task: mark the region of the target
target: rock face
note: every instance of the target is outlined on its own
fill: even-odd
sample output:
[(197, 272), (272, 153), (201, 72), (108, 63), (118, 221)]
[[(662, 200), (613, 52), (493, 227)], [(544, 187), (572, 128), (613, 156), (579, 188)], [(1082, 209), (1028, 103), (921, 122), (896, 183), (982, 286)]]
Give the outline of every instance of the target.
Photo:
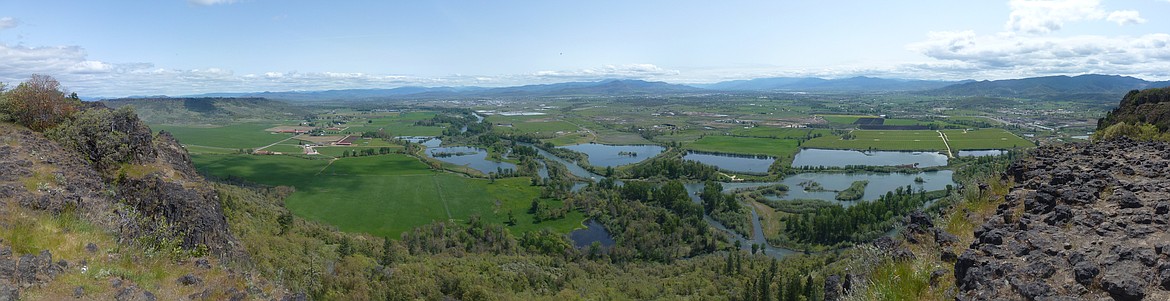
[(1117, 300), (1170, 300), (1170, 210), (1162, 210), (1170, 197), (1170, 143), (1134, 142), (1124, 139), (1091, 144), (1076, 144), (1042, 147), (1032, 151), (1033, 157), (1013, 164), (1007, 173), (1016, 183), (993, 216), (975, 230), (976, 242), (958, 256), (954, 271), (960, 300), (1112, 299)]
[[(125, 139), (124, 143), (132, 144), (120, 158), (134, 172), (124, 172), (116, 165), (98, 164), (107, 160), (92, 157), (103, 152), (84, 148), (87, 143), (74, 143), (78, 150), (66, 147), (36, 132), (12, 124), (0, 123), (0, 171), (0, 205), (12, 199), (24, 207), (58, 213), (68, 210), (95, 224), (115, 232), (125, 241), (159, 233), (156, 221), (164, 220), (172, 225), (169, 233), (182, 235), (182, 246), (189, 248), (205, 245), (210, 253), (222, 258), (242, 259), (246, 256), (236, 238), (230, 232), (217, 195), (208, 183), (195, 170), (186, 151), (167, 133), (154, 134), (133, 115), (125, 116), (115, 114), (105, 122)], [(80, 136), (92, 132), (82, 130)], [(105, 110), (99, 106), (90, 110)]]
[(60, 274), (65, 272), (66, 265), (52, 262), (52, 254), (47, 251), (42, 251), (38, 255), (26, 254), (14, 259), (11, 247), (4, 245), (0, 245), (0, 300), (19, 300), (19, 291), (27, 288), (44, 286)]

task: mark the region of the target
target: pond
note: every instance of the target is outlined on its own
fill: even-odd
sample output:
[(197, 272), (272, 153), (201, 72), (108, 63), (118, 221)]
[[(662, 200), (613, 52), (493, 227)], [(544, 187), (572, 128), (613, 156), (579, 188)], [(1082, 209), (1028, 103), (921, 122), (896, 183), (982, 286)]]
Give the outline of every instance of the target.
[(470, 167), (485, 174), (492, 173), (496, 173), (503, 169), (509, 169), (516, 170), (516, 165), (505, 162), (499, 162), (487, 160), (488, 151), (485, 149), (469, 147), (439, 147), (426, 149), (428, 156), (444, 162)]
[(441, 146), (442, 140), (436, 137), (424, 136), (399, 136), (395, 138), (413, 143), (418, 143), (428, 148), (435, 148)]
[[(733, 240), (739, 242), (741, 250), (751, 251), (753, 244), (764, 247), (763, 253), (774, 258), (781, 258), (796, 253), (790, 249), (773, 246), (767, 243), (759, 217), (754, 207), (748, 207), (751, 213), (752, 227), (752, 237), (745, 237), (730, 229), (718, 221), (715, 220), (708, 215), (704, 213), (703, 220), (716, 229), (725, 233)], [(698, 194), (703, 191), (705, 187), (703, 183), (686, 183), (684, 185), (693, 202), (702, 204)]]
[(946, 166), (948, 161), (945, 155), (935, 152), (909, 152), (887, 151), (864, 151), (846, 150), (812, 149), (803, 149), (795, 155), (792, 167), (816, 167), (820, 166), (831, 167), (843, 167), (851, 165), (878, 166), (897, 166), (910, 165), (920, 168), (925, 167)]
[(569, 238), (573, 241), (575, 246), (579, 249), (584, 249), (589, 247), (595, 242), (599, 243), (601, 247), (608, 248), (614, 246), (615, 242), (609, 232), (597, 221), (591, 219), (586, 222), (586, 228), (574, 230), (569, 233)]
[(611, 145), (590, 143), (588, 144), (582, 144), (563, 146), (563, 148), (588, 154), (588, 164), (599, 167), (613, 167), (640, 162), (658, 155), (666, 149), (656, 145)]
[[(922, 189), (929, 191), (946, 189), (946, 185), (956, 185), (952, 179), (953, 171), (947, 170), (924, 172), (913, 174), (891, 173), (803, 173), (787, 177), (779, 182), (789, 187), (789, 191), (783, 196), (776, 198), (782, 200), (809, 199), (823, 200), (847, 206), (857, 203), (853, 201), (840, 201), (836, 200), (837, 191), (847, 189), (853, 182), (865, 180), (870, 182), (865, 188), (862, 200), (866, 201), (875, 200), (889, 192), (908, 185), (915, 191)], [(778, 182), (733, 182), (723, 184), (724, 189), (728, 191), (740, 188), (751, 188), (774, 184)], [(822, 187), (824, 191), (805, 191), (800, 184), (807, 181), (816, 182)], [(921, 178), (923, 182), (916, 182), (916, 178)]]
[(769, 168), (775, 160), (773, 156), (743, 155), (689, 151), (681, 158), (684, 160), (690, 160), (717, 167), (721, 170), (740, 173), (763, 174), (767, 174)]
[(1006, 150), (1001, 150), (995, 149), (997, 150), (961, 150), (955, 155), (962, 157), (969, 157), (990, 156), (997, 156), (1006, 154), (1009, 152)]

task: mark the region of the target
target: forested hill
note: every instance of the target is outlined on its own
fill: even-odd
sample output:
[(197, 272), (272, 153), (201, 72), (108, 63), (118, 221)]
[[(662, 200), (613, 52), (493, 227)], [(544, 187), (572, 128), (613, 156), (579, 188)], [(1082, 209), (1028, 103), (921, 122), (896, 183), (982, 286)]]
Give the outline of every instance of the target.
[(212, 124), (222, 122), (255, 119), (255, 120), (304, 116), (307, 112), (300, 108), (283, 102), (254, 97), (234, 98), (208, 97), (204, 98), (130, 98), (106, 100), (101, 101), (106, 105), (113, 108), (117, 108), (125, 106), (133, 106), (141, 119), (150, 124)]
[(1076, 100), (1112, 103), (1130, 90), (1170, 86), (1170, 81), (1153, 82), (1126, 76), (1089, 74), (1076, 76), (1052, 76), (1017, 79), (971, 82), (958, 84), (922, 92), (929, 95), (950, 96), (972, 96), (1018, 98)]
[(1132, 90), (1123, 97), (1119, 106), (1098, 122), (1098, 130), (1104, 129), (1112, 125), (1123, 122), (1132, 125), (1142, 123), (1154, 124), (1160, 131), (1164, 132), (1170, 129), (1170, 88), (1156, 88), (1138, 91)]

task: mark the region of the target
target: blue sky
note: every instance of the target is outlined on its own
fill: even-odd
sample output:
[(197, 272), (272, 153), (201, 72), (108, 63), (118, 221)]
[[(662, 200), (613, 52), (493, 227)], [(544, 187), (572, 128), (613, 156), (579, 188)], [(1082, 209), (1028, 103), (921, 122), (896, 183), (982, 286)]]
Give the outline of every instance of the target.
[(692, 83), (779, 76), (849, 77), (857, 75), (917, 79), (999, 79), (1061, 74), (1104, 73), (1162, 80), (1170, 77), (1170, 0), (1152, 0), (864, 1), (295, 1), (260, 0), (78, 1), (0, 1), (0, 82), (16, 83), (34, 73), (52, 75), (70, 89), (88, 97), (198, 93), (476, 85), (491, 86), (623, 78)]

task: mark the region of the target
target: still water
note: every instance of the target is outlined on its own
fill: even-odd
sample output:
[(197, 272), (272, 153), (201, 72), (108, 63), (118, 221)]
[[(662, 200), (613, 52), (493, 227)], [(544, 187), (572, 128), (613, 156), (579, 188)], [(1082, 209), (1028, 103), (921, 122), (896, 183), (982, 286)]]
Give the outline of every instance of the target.
[[(502, 169), (510, 169), (515, 170), (516, 166), (512, 163), (491, 161), (486, 159), (488, 154), (486, 149), (467, 147), (439, 147), (427, 149), (427, 155), (441, 161), (463, 166), (467, 166), (477, 170), (485, 174), (498, 172)], [(451, 154), (450, 156), (435, 156), (442, 153)]]
[(588, 144), (582, 144), (563, 146), (563, 148), (587, 154), (589, 165), (600, 167), (613, 167), (640, 162), (658, 155), (666, 149), (656, 145), (611, 145), (590, 143)]
[(803, 149), (795, 155), (792, 167), (816, 167), (820, 166), (831, 167), (842, 167), (852, 165), (877, 166), (891, 166), (912, 165), (919, 168), (941, 166), (946, 166), (948, 161), (945, 155), (935, 152), (908, 152), (886, 151), (867, 151), (816, 149)]
[(741, 173), (766, 174), (776, 158), (768, 156), (743, 155), (716, 153), (689, 151), (681, 158), (684, 160), (690, 160), (714, 166), (721, 170)]

